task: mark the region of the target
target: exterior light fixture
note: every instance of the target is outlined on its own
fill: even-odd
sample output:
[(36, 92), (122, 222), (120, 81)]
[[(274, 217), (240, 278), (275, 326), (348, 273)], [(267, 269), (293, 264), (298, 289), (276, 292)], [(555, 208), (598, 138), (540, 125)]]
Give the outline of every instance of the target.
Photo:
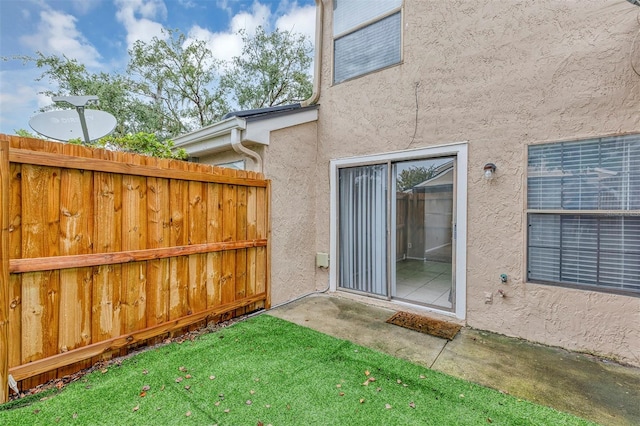
[(489, 163), (485, 164), (483, 169), (484, 171), (484, 175), (485, 179), (489, 180), (492, 179), (495, 173), (496, 169), (496, 165), (493, 163)]

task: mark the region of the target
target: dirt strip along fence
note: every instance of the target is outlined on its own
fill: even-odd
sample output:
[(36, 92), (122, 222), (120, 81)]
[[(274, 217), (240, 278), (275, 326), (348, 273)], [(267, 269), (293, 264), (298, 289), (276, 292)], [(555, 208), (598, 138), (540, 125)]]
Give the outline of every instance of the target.
[(269, 213), (270, 183), (261, 174), (90, 148), (0, 134), (0, 403), (8, 401), (9, 374), (23, 390), (77, 371), (141, 345), (152, 343), (194, 328), (269, 306)]

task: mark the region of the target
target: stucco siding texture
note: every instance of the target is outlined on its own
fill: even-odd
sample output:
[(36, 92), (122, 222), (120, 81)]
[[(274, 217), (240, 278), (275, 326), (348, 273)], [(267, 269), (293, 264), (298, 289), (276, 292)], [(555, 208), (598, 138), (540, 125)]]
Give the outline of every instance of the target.
[(315, 290), (315, 249), (316, 231), (315, 220), (316, 216), (315, 209), (316, 142), (317, 124), (313, 122), (272, 132), (269, 146), (264, 151), (265, 176), (272, 181), (271, 216), (271, 275), (272, 291), (271, 296), (272, 304), (276, 305)]
[[(640, 366), (640, 297), (602, 293), (525, 282), (526, 206), (526, 152), (528, 144), (640, 132), (640, 79), (630, 64), (640, 62), (640, 50), (631, 48), (639, 29), (638, 8), (625, 1), (441, 1), (405, 0), (403, 14), (403, 63), (335, 85), (331, 85), (331, 7), (326, 9), (318, 132), (318, 172), (314, 181), (300, 171), (292, 170), (303, 181), (289, 180), (316, 193), (315, 231), (318, 251), (329, 251), (329, 160), (468, 141), (467, 272), (467, 296), (466, 319), (468, 326), (609, 357)], [(495, 179), (488, 181), (482, 178), (482, 166), (489, 161), (498, 165)], [(326, 283), (325, 272), (316, 275), (318, 289)], [(314, 159), (301, 152), (300, 164)], [(504, 272), (510, 279), (502, 285), (499, 277)], [(486, 303), (486, 293), (493, 294), (493, 303)], [(503, 299), (497, 295), (500, 288), (507, 294)]]

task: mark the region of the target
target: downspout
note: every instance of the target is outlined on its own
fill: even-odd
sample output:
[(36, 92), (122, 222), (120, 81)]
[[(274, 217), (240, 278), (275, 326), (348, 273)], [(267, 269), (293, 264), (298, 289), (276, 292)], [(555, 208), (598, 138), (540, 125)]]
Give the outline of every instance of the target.
[(241, 132), (240, 128), (232, 128), (231, 131), (231, 145), (235, 152), (241, 155), (249, 156), (256, 164), (260, 173), (263, 173), (263, 162), (261, 156), (257, 152), (253, 151), (242, 145)]
[(316, 104), (319, 98), (320, 92), (320, 80), (322, 56), (323, 34), (323, 15), (324, 7), (322, 1), (324, 0), (315, 0), (316, 4), (316, 17), (315, 40), (314, 78), (313, 91), (309, 98), (301, 102), (301, 106), (304, 107)]

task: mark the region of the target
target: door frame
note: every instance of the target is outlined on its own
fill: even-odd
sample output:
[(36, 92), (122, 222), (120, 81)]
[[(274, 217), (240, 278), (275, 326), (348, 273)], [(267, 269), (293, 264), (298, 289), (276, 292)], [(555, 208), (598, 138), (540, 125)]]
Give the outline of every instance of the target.
[[(456, 193), (454, 199), (456, 207), (454, 220), (455, 258), (455, 266), (452, 272), (455, 279), (455, 311), (449, 311), (418, 305), (423, 309), (445, 315), (454, 316), (459, 319), (466, 319), (466, 274), (467, 224), (467, 179), (468, 157), (468, 145), (467, 141), (457, 143), (417, 149), (376, 154), (364, 156), (335, 159), (330, 161), (330, 259), (332, 260), (330, 270), (330, 291), (334, 292), (339, 290), (338, 281), (339, 258), (338, 253), (338, 208), (338, 173), (340, 168), (409, 160), (445, 156), (451, 156), (456, 157), (457, 167), (455, 171)], [(387, 228), (387, 239), (391, 238), (391, 230)], [(391, 303), (400, 304), (408, 303), (392, 300)]]

